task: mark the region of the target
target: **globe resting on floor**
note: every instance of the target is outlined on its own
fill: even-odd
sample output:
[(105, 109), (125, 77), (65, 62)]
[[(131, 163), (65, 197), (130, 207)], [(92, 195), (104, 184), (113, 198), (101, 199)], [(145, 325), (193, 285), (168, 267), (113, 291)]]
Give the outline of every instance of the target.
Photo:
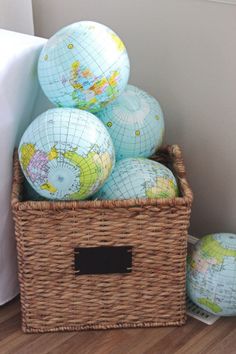
[(41, 52), (38, 63), (38, 75), (40, 84), (44, 92), (51, 102), (60, 107), (74, 107), (94, 112), (99, 111), (122, 93), (128, 82), (130, 66), (126, 49), (120, 38), (109, 28), (99, 23), (88, 21), (82, 21), (70, 25), (60, 30), (50, 38)]
[(128, 85), (123, 93), (113, 102), (96, 114), (100, 118), (107, 128), (112, 138), (115, 148), (117, 160), (129, 157), (150, 157), (160, 146), (162, 144), (164, 132), (164, 117), (160, 106), (157, 100), (144, 91), (132, 85)]
[(117, 162), (112, 174), (104, 185), (93, 197), (97, 199), (122, 199), (145, 198), (175, 198), (178, 194), (178, 189), (176, 180), (172, 172), (165, 166), (158, 162), (143, 158), (127, 158)]
[(211, 313), (221, 316), (236, 316), (236, 234), (219, 233), (217, 234), (211, 234), (204, 237), (195, 245), (192, 254), (188, 257), (187, 276), (187, 291), (190, 298), (194, 303)]
[(66, 199), (86, 199), (97, 191), (104, 183), (110, 174), (115, 162), (115, 155), (112, 141), (104, 125), (91, 113), (77, 109), (65, 108), (55, 108), (47, 111), (36, 118), (30, 125), (25, 132), (21, 140), (19, 147), (19, 159), (24, 174), (26, 178), (35, 191), (43, 197), (50, 199), (57, 199), (61, 200)]

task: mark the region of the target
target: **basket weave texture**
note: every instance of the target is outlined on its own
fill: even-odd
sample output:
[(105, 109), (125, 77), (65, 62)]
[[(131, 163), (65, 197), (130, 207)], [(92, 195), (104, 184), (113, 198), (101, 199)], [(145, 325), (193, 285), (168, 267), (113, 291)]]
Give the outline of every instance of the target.
[[(154, 158), (171, 168), (178, 181), (181, 196), (173, 199), (155, 199), (108, 201), (23, 201), (23, 178), (16, 151), (14, 157), (14, 170), (12, 196), (12, 206), (15, 223), (15, 230), (17, 245), (22, 317), (22, 328), (24, 332), (44, 332), (68, 330), (101, 329), (133, 327), (149, 327), (183, 325), (186, 319), (185, 295), (187, 235), (193, 195), (185, 176), (185, 169), (180, 148), (176, 145), (163, 147)], [(100, 246), (132, 246), (132, 273), (121, 274), (75, 275), (74, 262), (74, 247), (98, 247)]]

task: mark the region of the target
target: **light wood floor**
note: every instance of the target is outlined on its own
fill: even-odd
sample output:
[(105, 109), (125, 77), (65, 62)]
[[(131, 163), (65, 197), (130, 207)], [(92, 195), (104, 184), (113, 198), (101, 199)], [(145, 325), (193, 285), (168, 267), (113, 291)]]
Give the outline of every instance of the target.
[(15, 299), (7, 305), (0, 307), (0, 353), (5, 354), (78, 354), (165, 354), (193, 354), (197, 353), (216, 354), (236, 354), (236, 318), (223, 318), (219, 320), (212, 326), (208, 326), (196, 320), (189, 318), (187, 323), (184, 327), (174, 328), (136, 329), (101, 331), (73, 332), (45, 334), (23, 334), (20, 327), (20, 310), (19, 299)]

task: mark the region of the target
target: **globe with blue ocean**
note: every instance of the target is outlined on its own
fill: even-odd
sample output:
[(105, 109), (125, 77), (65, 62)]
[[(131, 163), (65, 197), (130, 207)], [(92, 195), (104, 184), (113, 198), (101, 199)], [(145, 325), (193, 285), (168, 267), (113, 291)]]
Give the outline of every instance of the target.
[(117, 160), (130, 157), (150, 157), (161, 145), (163, 141), (164, 129), (164, 116), (160, 104), (153, 96), (133, 85), (127, 85), (125, 91), (114, 101), (105, 108), (96, 114), (100, 118), (107, 128), (112, 138), (115, 147)]
[(218, 233), (208, 235), (202, 238), (195, 246), (192, 253), (188, 258), (187, 289), (188, 294), (191, 300), (199, 306), (208, 311), (216, 315), (223, 316), (231, 316), (236, 315), (236, 235), (228, 233)]
[(19, 147), (19, 159), (24, 174), (29, 183), (38, 194), (45, 198), (63, 200), (86, 199), (96, 192), (104, 183), (109, 176), (113, 168), (115, 161), (115, 155), (112, 141), (106, 129), (99, 119), (92, 114), (83, 110), (68, 108), (57, 108), (46, 111), (40, 115), (29, 125), (21, 139)]
[(90, 21), (82, 21), (70, 25), (61, 29), (50, 38), (44, 47), (40, 55), (38, 63), (38, 73), (39, 81), (44, 92), (51, 102), (55, 104), (59, 107), (72, 107), (95, 112), (99, 111), (116, 98), (123, 92), (128, 82), (130, 67), (128, 55), (124, 44), (117, 34), (105, 25)]

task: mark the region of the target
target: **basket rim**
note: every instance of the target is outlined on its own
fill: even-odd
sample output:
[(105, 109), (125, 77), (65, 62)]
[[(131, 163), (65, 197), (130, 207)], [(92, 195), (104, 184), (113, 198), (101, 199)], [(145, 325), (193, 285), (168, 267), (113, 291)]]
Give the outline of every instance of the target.
[(163, 153), (170, 156), (173, 169), (172, 169), (178, 182), (182, 196), (174, 198), (163, 198), (153, 199), (155, 198), (139, 199), (113, 200), (68, 200), (60, 201), (56, 200), (36, 201), (21, 201), (20, 197), (24, 176), (20, 166), (17, 148), (14, 152), (13, 163), (13, 178), (12, 187), (11, 204), (13, 211), (24, 210), (60, 210), (91, 209), (113, 209), (118, 208), (141, 207), (153, 206), (160, 207), (188, 206), (192, 206), (193, 194), (189, 184), (186, 178), (186, 174), (181, 148), (177, 145), (166, 145), (158, 150), (154, 157)]

